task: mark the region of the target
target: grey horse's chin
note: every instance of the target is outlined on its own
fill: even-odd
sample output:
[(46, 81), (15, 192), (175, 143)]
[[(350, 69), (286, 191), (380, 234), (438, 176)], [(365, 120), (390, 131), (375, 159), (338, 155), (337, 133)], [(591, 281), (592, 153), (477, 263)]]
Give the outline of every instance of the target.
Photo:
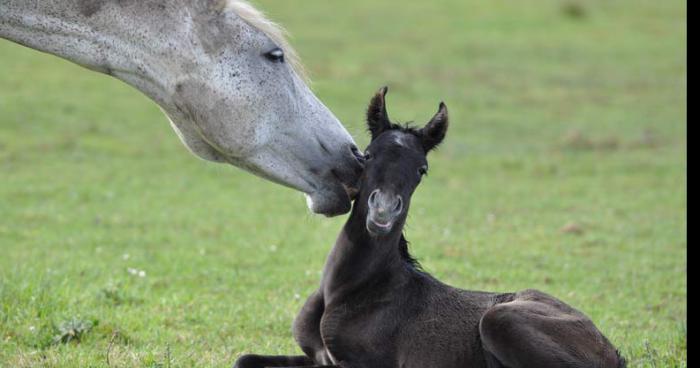
[(338, 216), (349, 212), (351, 208), (351, 200), (347, 192), (343, 189), (342, 185), (337, 188), (329, 189), (318, 191), (314, 193), (306, 195), (308, 208), (314, 213), (321, 214), (330, 217)]

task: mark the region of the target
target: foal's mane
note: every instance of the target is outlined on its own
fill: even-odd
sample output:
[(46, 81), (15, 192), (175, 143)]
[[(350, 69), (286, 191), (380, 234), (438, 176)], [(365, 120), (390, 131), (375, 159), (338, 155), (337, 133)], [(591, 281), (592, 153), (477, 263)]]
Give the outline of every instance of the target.
[(308, 82), (308, 77), (300, 58), (297, 52), (290, 44), (288, 40), (288, 33), (283, 27), (266, 17), (264, 13), (256, 8), (245, 0), (226, 0), (225, 8), (234, 12), (244, 21), (265, 34), (285, 52), (285, 59), (296, 73), (303, 79)]
[(405, 238), (403, 232), (399, 241), (399, 252), (402, 259), (414, 270), (422, 272), (423, 270), (422, 266), (419, 261), (410, 254), (409, 249), (409, 242)]

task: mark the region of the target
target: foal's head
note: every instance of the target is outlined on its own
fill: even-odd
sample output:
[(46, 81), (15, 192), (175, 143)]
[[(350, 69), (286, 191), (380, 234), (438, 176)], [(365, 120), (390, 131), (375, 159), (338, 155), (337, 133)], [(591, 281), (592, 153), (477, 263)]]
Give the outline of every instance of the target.
[(438, 112), (426, 126), (420, 129), (392, 124), (388, 117), (385, 98), (388, 90), (386, 87), (379, 91), (372, 100), (368, 109), (367, 118), (372, 140), (365, 153), (366, 162), (357, 206), (367, 206), (366, 228), (372, 236), (384, 236), (396, 231), (401, 231), (407, 215), (411, 197), (422, 178), (428, 171), (426, 155), (443, 141), (448, 127), (448, 114), (446, 105), (442, 102)]

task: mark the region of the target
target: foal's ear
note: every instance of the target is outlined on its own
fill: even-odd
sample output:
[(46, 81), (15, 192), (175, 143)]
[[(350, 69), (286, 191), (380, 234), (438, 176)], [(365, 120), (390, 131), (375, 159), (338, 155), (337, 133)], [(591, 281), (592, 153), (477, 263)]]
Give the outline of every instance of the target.
[(391, 129), (391, 123), (388, 117), (386, 106), (386, 95), (388, 91), (388, 87), (382, 87), (372, 99), (368, 108), (367, 115), (367, 121), (369, 130), (373, 140), (375, 139), (385, 131)]
[(448, 127), (448, 112), (447, 107), (444, 102), (442, 102), (437, 113), (425, 127), (421, 129), (422, 144), (426, 153), (438, 146), (444, 140)]

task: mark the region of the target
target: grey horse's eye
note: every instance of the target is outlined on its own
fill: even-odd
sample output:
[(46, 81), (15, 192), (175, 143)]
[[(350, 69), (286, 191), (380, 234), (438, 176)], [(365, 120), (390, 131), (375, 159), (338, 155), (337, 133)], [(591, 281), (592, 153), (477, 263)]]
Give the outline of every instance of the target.
[(423, 166), (419, 168), (418, 172), (420, 176), (422, 176), (426, 175), (428, 171), (428, 167), (427, 166)]
[(274, 62), (279, 62), (281, 63), (285, 61), (285, 55), (283, 50), (279, 48), (276, 48), (272, 50), (264, 54), (264, 55), (269, 61)]

